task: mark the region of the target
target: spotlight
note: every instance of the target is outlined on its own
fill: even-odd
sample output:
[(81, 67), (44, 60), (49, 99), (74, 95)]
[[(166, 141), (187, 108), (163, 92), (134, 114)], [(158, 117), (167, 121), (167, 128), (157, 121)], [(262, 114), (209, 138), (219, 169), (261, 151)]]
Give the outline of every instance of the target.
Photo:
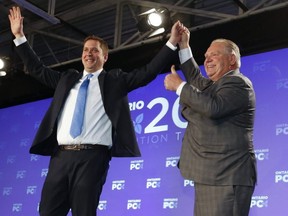
[(4, 61), (0, 58), (0, 69), (3, 69), (5, 65)]
[(3, 77), (9, 75), (11, 70), (11, 65), (10, 58), (7, 56), (1, 56), (0, 59), (0, 77)]
[(156, 29), (160, 27), (161, 26), (163, 22), (163, 18), (161, 14), (157, 12), (153, 12), (153, 13), (147, 15), (147, 22), (150, 27), (151, 25), (151, 28), (156, 28)]
[(2, 77), (6, 76), (7, 72), (6, 74), (5, 66), (5, 62), (1, 57), (0, 60), (0, 77)]
[(139, 32), (144, 33), (150, 31), (154, 31), (150, 36), (162, 33), (168, 31), (172, 24), (169, 10), (165, 8), (161, 8), (157, 9), (154, 8), (139, 15), (138, 16), (138, 21), (137, 25)]
[(6, 71), (0, 71), (0, 77), (2, 77), (6, 76), (7, 72), (6, 74)]

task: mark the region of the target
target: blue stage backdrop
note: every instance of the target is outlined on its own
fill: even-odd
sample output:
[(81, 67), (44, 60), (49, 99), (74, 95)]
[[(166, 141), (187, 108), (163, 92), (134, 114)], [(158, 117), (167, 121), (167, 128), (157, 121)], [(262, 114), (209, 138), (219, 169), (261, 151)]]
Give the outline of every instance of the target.
[[(187, 124), (179, 113), (179, 99), (174, 92), (166, 91), (163, 85), (164, 75), (158, 75), (158, 78), (146, 87), (140, 88), (129, 95), (131, 113), (140, 147), (142, 151), (142, 157), (136, 158), (112, 158), (111, 167), (103, 192), (99, 206), (99, 216), (193, 216), (194, 191), (193, 182), (182, 178), (177, 167), (183, 134)], [(254, 84), (257, 100), (257, 105), (254, 141), (258, 165), (258, 183), (251, 204), (251, 216), (286, 216), (288, 211), (287, 199), (288, 189), (288, 165), (287, 161), (288, 145), (288, 60), (288, 48), (275, 51), (244, 57), (243, 56), (241, 72), (248, 76)], [(37, 216), (41, 190), (43, 182), (48, 171), (48, 157), (33, 155), (28, 153), (32, 141), (51, 99), (47, 99), (0, 110), (1, 131), (0, 146), (0, 203), (2, 216)]]

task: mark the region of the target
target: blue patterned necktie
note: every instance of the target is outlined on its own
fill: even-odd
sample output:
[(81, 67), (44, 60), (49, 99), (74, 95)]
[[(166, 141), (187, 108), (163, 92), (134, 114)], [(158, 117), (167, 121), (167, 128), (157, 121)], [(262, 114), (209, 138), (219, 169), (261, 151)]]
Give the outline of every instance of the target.
[(76, 101), (74, 112), (71, 125), (70, 132), (71, 136), (74, 138), (80, 135), (82, 131), (82, 129), (84, 118), (84, 114), (86, 102), (87, 91), (90, 80), (90, 79), (93, 75), (94, 74), (90, 74), (86, 76), (86, 78), (81, 85), (79, 89)]

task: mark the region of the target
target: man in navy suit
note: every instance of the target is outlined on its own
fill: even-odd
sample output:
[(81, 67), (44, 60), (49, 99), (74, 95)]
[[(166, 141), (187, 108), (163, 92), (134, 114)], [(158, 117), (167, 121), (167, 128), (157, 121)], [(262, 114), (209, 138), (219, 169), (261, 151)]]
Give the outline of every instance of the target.
[[(170, 38), (166, 44), (154, 58), (151, 62), (128, 73), (116, 68), (110, 71), (105, 71), (103, 67), (108, 58), (108, 44), (100, 38), (95, 36), (90, 36), (85, 39), (82, 55), (83, 71), (69, 70), (61, 72), (50, 69), (41, 62), (28, 43), (23, 32), (23, 19), (19, 7), (12, 7), (10, 11), (9, 18), (11, 26), (11, 30), (15, 37), (16, 50), (26, 66), (30, 75), (44, 84), (55, 89), (53, 100), (41, 124), (30, 149), (30, 153), (51, 156), (48, 173), (42, 191), (39, 211), (41, 216), (65, 216), (71, 208), (73, 216), (95, 216), (101, 193), (107, 174), (111, 157), (137, 157), (141, 155), (137, 144), (128, 104), (127, 94), (135, 89), (146, 85), (154, 79), (175, 56), (176, 45), (182, 37), (183, 25), (178, 21), (173, 25)], [(88, 93), (85, 110), (84, 121), (81, 134), (74, 138), (69, 133), (78, 91), (87, 74), (93, 74), (88, 87)]]
[(186, 81), (181, 80), (173, 66), (171, 69), (172, 73), (166, 76), (164, 82), (166, 89), (174, 91), (179, 95), (182, 108), (182, 115), (188, 122), (183, 141), (179, 165), (181, 173), (185, 179), (194, 180), (195, 193), (194, 216), (245, 216), (249, 214), (251, 198), (254, 191), (256, 179), (256, 161), (253, 146), (253, 137), (255, 106), (255, 95), (251, 81), (239, 71), (241, 64), (239, 48), (233, 41), (225, 39), (215, 39), (210, 45), (205, 54), (204, 65), (207, 77), (202, 76), (200, 69), (193, 57), (189, 44), (190, 33), (186, 28), (179, 43), (181, 68), (184, 74)]

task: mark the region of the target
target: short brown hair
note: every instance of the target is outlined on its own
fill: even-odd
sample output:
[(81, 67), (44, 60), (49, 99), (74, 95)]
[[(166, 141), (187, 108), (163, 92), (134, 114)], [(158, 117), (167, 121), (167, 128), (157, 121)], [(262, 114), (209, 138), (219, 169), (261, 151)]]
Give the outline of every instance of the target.
[(109, 50), (108, 43), (103, 39), (99, 37), (94, 35), (89, 35), (91, 36), (88, 36), (84, 39), (83, 44), (84, 46), (85, 44), (88, 40), (94, 40), (99, 42), (100, 43), (100, 47), (101, 47), (104, 53), (104, 54), (108, 54)]

